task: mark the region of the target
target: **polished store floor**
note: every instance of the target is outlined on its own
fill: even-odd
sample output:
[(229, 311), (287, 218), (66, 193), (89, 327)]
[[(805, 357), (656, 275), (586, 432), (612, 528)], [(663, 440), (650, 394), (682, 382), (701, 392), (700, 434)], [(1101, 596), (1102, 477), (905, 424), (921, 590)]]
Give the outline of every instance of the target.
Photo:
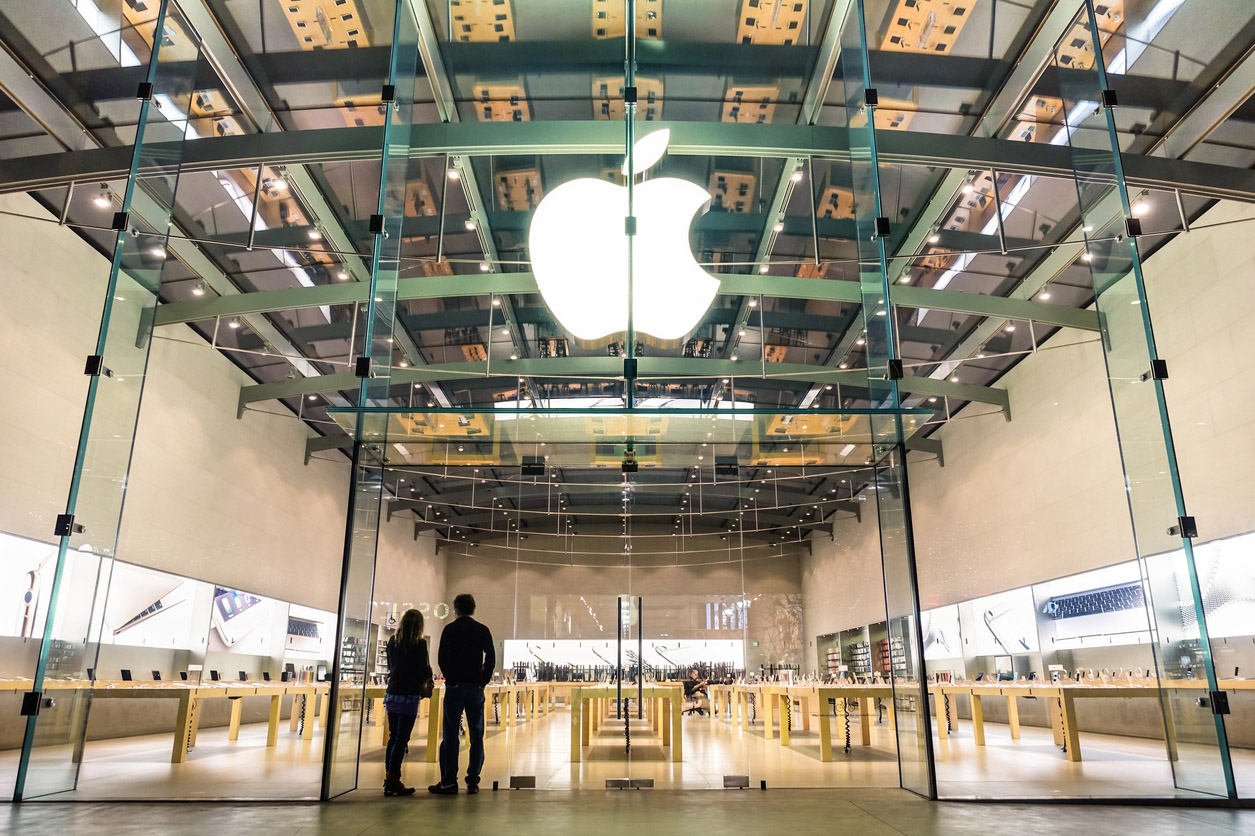
[[(834, 720), (834, 761), (822, 763), (814, 717), (811, 731), (794, 730), (789, 748), (765, 737), (761, 722), (745, 732), (729, 721), (703, 716), (684, 717), (683, 762), (672, 763), (657, 737), (650, 737), (643, 722), (632, 721), (629, 757), (622, 722), (608, 717), (579, 764), (570, 762), (570, 714), (560, 708), (549, 715), (505, 729), (489, 725), (484, 783), (508, 787), (510, 776), (534, 776), (538, 790), (603, 789), (607, 779), (650, 778), (656, 789), (722, 789), (725, 775), (747, 775), (755, 789), (765, 780), (769, 788), (897, 788), (899, 777), (892, 730), (882, 723), (871, 726), (871, 746), (861, 746), (855, 726), (850, 754), (842, 752), (843, 728)], [(226, 728), (203, 728), (185, 764), (169, 764), (169, 734), (89, 742), (74, 798), (78, 800), (315, 798), (318, 792), (323, 744), (321, 728), (309, 742), (283, 728), (277, 747), (265, 747), (265, 724), (242, 726), (238, 741), (228, 741)], [(969, 724), (946, 740), (935, 740), (940, 796), (955, 798), (1074, 798), (1184, 795), (1174, 789), (1161, 741), (1083, 733), (1084, 761), (1069, 764), (1048, 730), (1024, 726), (1020, 740), (1012, 741), (1007, 727), (987, 722), (987, 746), (974, 746)], [(375, 787), (383, 782), (381, 728), (370, 724), (365, 731), (358, 786)], [(423, 786), (436, 780), (437, 766), (425, 760), (424, 719), (416, 730), (405, 769), (407, 783)], [(1243, 796), (1255, 795), (1255, 752), (1234, 749), (1235, 765)], [(16, 751), (0, 754), (0, 775), (11, 775), (16, 763)]]
[(178, 836), (219, 832), (255, 832), (275, 836), (382, 836), (413, 833), (502, 834), (517, 836), (581, 836), (618, 833), (673, 834), (695, 830), (714, 834), (783, 833), (795, 836), (856, 832), (861, 836), (949, 836), (1014, 831), (1046, 836), (1083, 833), (1087, 836), (1126, 836), (1153, 832), (1157, 836), (1255, 836), (1255, 811), (1204, 809), (1046, 805), (1003, 805), (921, 801), (902, 790), (789, 790), (707, 793), (615, 791), (590, 793), (505, 791), (437, 798), (424, 793), (410, 798), (385, 798), (373, 791), (358, 791), (328, 804), (199, 803), (185, 804), (38, 804), (0, 805), (0, 832), (28, 836), (61, 836), (66, 833), (90, 833), (94, 836), (131, 836), (138, 830)]

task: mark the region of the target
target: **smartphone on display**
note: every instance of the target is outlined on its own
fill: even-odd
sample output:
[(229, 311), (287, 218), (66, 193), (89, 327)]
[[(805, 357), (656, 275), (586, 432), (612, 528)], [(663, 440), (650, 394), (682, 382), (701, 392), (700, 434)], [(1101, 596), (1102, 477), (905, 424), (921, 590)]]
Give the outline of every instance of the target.
[(212, 617), (214, 627), (224, 644), (231, 648), (262, 622), (264, 608), (260, 606), (263, 602), (261, 598), (236, 590), (215, 587)]

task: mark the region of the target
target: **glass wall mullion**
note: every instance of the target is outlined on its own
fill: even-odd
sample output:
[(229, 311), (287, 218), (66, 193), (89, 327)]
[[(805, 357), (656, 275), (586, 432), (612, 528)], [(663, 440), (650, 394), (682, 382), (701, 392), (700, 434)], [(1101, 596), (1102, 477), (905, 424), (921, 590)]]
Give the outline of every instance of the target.
[[(387, 414), (359, 413), (356, 420), (335, 648), (330, 687), (330, 709), (323, 768), (321, 798), (332, 798), (356, 788), (366, 692), (375, 561), (385, 476)], [(394, 330), (397, 326), (397, 286), (402, 252), (406, 186), (409, 176), (415, 85), (419, 70), (418, 27), (408, 0), (396, 0), (388, 77), (381, 82), (384, 123), (378, 205), (369, 227), (372, 240), (371, 272), (361, 353), (356, 360), (356, 374), (361, 378), (355, 404), (360, 407), (385, 407), (391, 405)]]
[[(188, 123), (191, 93), (202, 58), (200, 47), (171, 0), (163, 0), (150, 26), (136, 25), (134, 35), (151, 46), (144, 80), (137, 91), (138, 117), (130, 168), (119, 211), (113, 216), (114, 244), (94, 355), (85, 359), (88, 390), (65, 510), (57, 519), (58, 552), (28, 711), (14, 797), (30, 799), (76, 789), (93, 687), (105, 596), (116, 551), (160, 285), (167, 258), (166, 247)], [(146, 195), (143, 218), (133, 208), (138, 188)]]
[[(1236, 792), (1223, 715), (1214, 711), (1222, 684), (1216, 674), (1193, 551), (1194, 523), (1188, 512), (1181, 483), (1162, 381), (1167, 370), (1157, 353), (1139, 251), (1140, 222), (1132, 211), (1122, 165), (1113, 110), (1117, 103), (1108, 85), (1103, 50), (1106, 33), (1099, 28), (1092, 0), (1084, 0), (1081, 12), (1055, 50), (1054, 70), (1058, 75), (1079, 203), (1087, 234), (1085, 259), (1090, 271), (1102, 328), (1102, 343), (1136, 548), (1145, 581), (1168, 751), (1177, 788), (1233, 798)], [(1101, 214), (1099, 204), (1114, 189), (1123, 211), (1115, 220)], [(1076, 37), (1090, 41), (1092, 53), (1087, 62), (1076, 58)]]
[(868, 404), (885, 412), (869, 416), (884, 575), (891, 662), (890, 668), (901, 786), (928, 798), (936, 798), (935, 766), (933, 760), (928, 697), (919, 624), (919, 604), (909, 494), (899, 383), (903, 371), (896, 336), (886, 249), (890, 226), (882, 208), (875, 121), (878, 96), (870, 73), (864, 0), (851, 2), (841, 33), (841, 59), (849, 145), (849, 183), (853, 197), (860, 290), (863, 313)]

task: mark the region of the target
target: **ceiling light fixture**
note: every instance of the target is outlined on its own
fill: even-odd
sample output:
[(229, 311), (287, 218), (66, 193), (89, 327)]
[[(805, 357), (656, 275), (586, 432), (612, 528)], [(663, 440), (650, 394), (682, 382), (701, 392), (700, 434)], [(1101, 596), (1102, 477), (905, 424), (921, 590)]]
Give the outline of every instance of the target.
[(784, 225), (785, 224), (778, 222), (774, 224), (772, 230), (776, 233), (780, 233), (784, 231)]
[(803, 177), (803, 173), (800, 171), (795, 171), (791, 176), (791, 181), (796, 183), (801, 181)]
[(481, 262), (479, 265), (479, 270), (482, 272), (488, 272), (490, 269), (489, 265), (485, 262)]
[(92, 202), (98, 207), (103, 208), (109, 207), (112, 203), (112, 198), (108, 190), (107, 184), (102, 183), (100, 192), (92, 198)]
[(337, 278), (342, 281), (349, 279), (350, 275), (347, 271), (339, 271), (337, 274)]
[(191, 291), (193, 295), (198, 296), (203, 296), (206, 290), (204, 281), (200, 281), (195, 285)]
[(459, 180), (460, 176), (458, 171), (454, 169), (449, 169), (447, 172), (448, 179), (456, 181)]
[(322, 236), (321, 232), (317, 230), (310, 230), (307, 232), (308, 238), (312, 241), (317, 241), (321, 240)]
[(234, 329), (238, 329), (240, 326), (240, 321), (236, 318), (232, 318), (228, 323), (228, 327)]

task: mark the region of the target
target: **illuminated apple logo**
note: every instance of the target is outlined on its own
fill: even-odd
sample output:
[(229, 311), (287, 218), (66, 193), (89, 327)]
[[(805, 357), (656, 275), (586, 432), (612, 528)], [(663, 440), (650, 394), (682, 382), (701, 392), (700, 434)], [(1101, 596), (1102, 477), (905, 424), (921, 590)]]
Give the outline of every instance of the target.
[[(626, 330), (628, 321), (627, 188), (592, 178), (582, 178), (563, 184), (546, 196), (534, 213), (529, 232), (531, 258), (538, 289), (558, 321), (578, 339), (592, 340)], [(638, 219), (634, 247), (634, 328), (665, 340), (681, 339), (696, 325), (716, 295), (721, 283), (702, 269), (690, 251), (688, 235), (693, 216), (711, 197), (700, 185), (674, 178), (660, 178), (642, 183), (634, 188), (634, 213)], [(660, 159), (669, 143), (669, 129), (645, 135), (634, 147), (634, 174), (643, 172)]]

